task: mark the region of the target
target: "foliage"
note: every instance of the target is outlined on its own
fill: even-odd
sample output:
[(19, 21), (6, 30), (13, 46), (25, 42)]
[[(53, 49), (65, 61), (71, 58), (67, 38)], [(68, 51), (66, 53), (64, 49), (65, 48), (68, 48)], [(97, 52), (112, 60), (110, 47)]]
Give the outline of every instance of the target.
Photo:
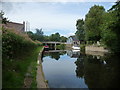
[(8, 59), (9, 59), (19, 56), (19, 53), (22, 53), (22, 51), (27, 50), (29, 50), (29, 48), (34, 48), (36, 45), (36, 43), (31, 40), (26, 34), (20, 33), (20, 32), (16, 30), (17, 31), (13, 30), (4, 28), (1, 30), (3, 31), (2, 38), (2, 47), (3, 59), (4, 57)]
[(58, 41), (59, 43), (60, 39), (60, 34), (59, 33), (55, 33), (55, 34), (50, 35), (50, 41)]
[(120, 51), (120, 34), (119, 36), (120, 30), (119, 31), (120, 27), (120, 23), (119, 25), (120, 19), (120, 1), (117, 1), (115, 5), (113, 5), (111, 9), (106, 12), (105, 11), (104, 7), (103, 6), (99, 6), (95, 5), (92, 7), (90, 9), (88, 13), (85, 18), (85, 21), (84, 21), (80, 19), (78, 20), (76, 24), (77, 30), (75, 34), (79, 37), (79, 41), (81, 39), (82, 41), (84, 34), (83, 36), (83, 31), (85, 31), (85, 39), (87, 42), (87, 44), (92, 44), (98, 42), (96, 41), (100, 41), (101, 45), (106, 46), (113, 52), (115, 53), (119, 53)]
[(36, 40), (36, 36), (35, 35), (32, 31), (28, 31), (27, 33), (29, 37), (33, 40)]
[(48, 37), (50, 41), (51, 41), (64, 42), (66, 42), (67, 38), (64, 36), (60, 36), (60, 34), (58, 33), (54, 33), (56, 34), (52, 34)]
[(48, 36), (44, 35), (44, 41), (50, 41), (50, 36)]
[(38, 53), (38, 51), (36, 51), (38, 45), (37, 45), (38, 43), (33, 41), (29, 38), (27, 34), (22, 33), (16, 30), (8, 29), (7, 29), (3, 27), (2, 32), (3, 30), (2, 39), (2, 64), (3, 68), (2, 66), (3, 72), (2, 70), (3, 76), (3, 88), (19, 88), (23, 87), (24, 81), (24, 76), (27, 71), (28, 67), (32, 61), (36, 62)]
[(43, 29), (39, 29), (37, 28), (35, 33), (31, 32), (33, 31), (28, 31), (27, 33), (31, 39), (35, 41), (35, 40), (42, 41), (44, 40), (44, 35), (42, 34), (44, 34), (42, 30)]
[(61, 36), (60, 38), (60, 42), (66, 42), (67, 38), (65, 36)]
[(120, 23), (119, 25), (120, 19), (120, 11), (119, 13), (120, 9), (120, 1), (118, 2), (116, 2), (116, 4), (112, 6), (112, 8), (105, 14), (104, 15), (104, 22), (102, 26), (102, 39), (103, 41), (111, 51), (116, 52), (114, 53), (120, 52), (120, 34), (119, 36), (120, 30), (119, 31), (120, 27)]
[(44, 38), (42, 29), (36, 29), (35, 38), (35, 39), (39, 41), (43, 41)]
[(35, 34), (40, 36), (44, 34), (41, 27), (41, 29), (39, 29), (37, 27), (36, 32)]
[(57, 45), (56, 48), (62, 50), (64, 50), (66, 45), (64, 44), (59, 44), (61, 45)]
[(51, 34), (50, 36), (44, 35), (43, 36), (43, 32), (42, 29), (38, 30), (40, 29), (36, 29), (36, 33), (31, 32), (33, 31), (28, 31), (27, 33), (30, 38), (35, 41), (35, 40), (42, 41), (40, 42), (45, 41), (53, 41), (62, 42), (66, 42), (67, 38), (64, 36), (60, 36), (60, 34), (59, 33)]
[(28, 52), (29, 51), (24, 51), (22, 55), (21, 53), (20, 56), (18, 58), (8, 59), (3, 60), (3, 70), (5, 71), (2, 71), (3, 75), (3, 88), (22, 88), (24, 84), (24, 82), (25, 74), (28, 73), (28, 69), (29, 65), (31, 67), (31, 71), (30, 74), (32, 77), (32, 83), (37, 83), (35, 82), (36, 80), (36, 64), (35, 64), (37, 61), (38, 54), (41, 48), (42, 47), (38, 47), (33, 49), (32, 49)]
[(84, 27), (84, 23), (83, 19), (78, 19), (76, 25), (77, 30), (75, 34), (80, 41), (84, 41), (85, 39), (85, 34)]
[(86, 40), (90, 41), (94, 41), (95, 42), (100, 40), (101, 38), (101, 31), (99, 26), (103, 23), (103, 15), (105, 11), (104, 7), (102, 6), (93, 5), (95, 6), (91, 7), (87, 15), (86, 14), (85, 23), (85, 36)]

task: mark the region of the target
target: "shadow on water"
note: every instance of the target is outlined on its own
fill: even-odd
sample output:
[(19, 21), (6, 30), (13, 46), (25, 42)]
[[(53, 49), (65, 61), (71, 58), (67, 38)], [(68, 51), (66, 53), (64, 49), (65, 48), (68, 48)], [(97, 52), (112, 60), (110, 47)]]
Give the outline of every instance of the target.
[[(70, 51), (66, 50), (68, 51), (64, 51), (50, 52), (44, 52), (43, 59), (43, 63), (44, 61), (44, 57), (49, 57), (49, 59), (54, 59), (58, 61), (59, 59), (59, 63), (63, 61), (64, 60), (60, 60), (61, 57), (62, 56), (64, 56), (64, 58), (68, 58), (69, 56), (69, 59), (74, 60), (71, 58), (75, 58), (73, 64), (75, 64), (75, 66), (71, 64), (71, 65), (70, 69), (72, 74), (71, 75), (73, 75), (73, 72), (75, 73), (75, 77), (71, 76), (70, 77), (71, 80), (73, 80), (72, 82), (68, 81), (69, 85), (65, 83), (68, 80), (64, 81), (60, 81), (62, 82), (57, 84), (66, 84), (67, 89), (73, 85), (75, 86), (72, 87), (77, 88), (79, 87), (84, 88), (79, 85), (84, 85), (82, 84), (81, 84), (81, 80), (84, 80), (84, 83), (89, 89), (98, 88), (119, 88), (119, 77), (120, 72), (119, 67), (119, 56), (117, 55), (109, 54), (105, 54), (101, 56), (102, 55), (91, 55), (80, 53), (80, 51), (76, 51), (68, 50)], [(52, 81), (52, 77), (52, 76), (49, 75), (45, 75), (47, 80), (52, 83), (49, 83), (49, 84), (53, 89), (52, 85), (58, 88), (60, 88), (56, 83), (58, 82), (54, 82), (55, 80)], [(57, 77), (56, 79), (61, 80), (64, 78), (59, 76), (59, 77), (55, 76)], [(62, 67), (67, 68), (65, 67), (69, 65), (64, 63), (64, 65)], [(45, 67), (49, 63), (42, 65)], [(59, 73), (64, 69), (62, 68), (62, 70), (59, 70)], [(61, 67), (62, 66), (57, 65), (57, 67)], [(46, 74), (47, 70), (45, 69), (46, 71), (44, 71), (45, 73)], [(52, 71), (55, 73), (54, 76), (57, 72)], [(62, 73), (62, 76), (64, 76), (64, 73)], [(74, 71), (71, 69), (75, 68)], [(57, 68), (53, 66), (52, 66), (52, 67)], [(49, 72), (51, 71), (49, 70), (48, 70)], [(69, 74), (70, 74), (70, 70), (69, 72)], [(70, 76), (66, 77), (67, 78)], [(55, 61), (54, 63), (56, 63)], [(47, 69), (49, 69), (48, 67)], [(76, 86), (74, 85), (76, 84)], [(54, 79), (56, 78), (53, 78)]]
[(120, 76), (119, 63), (119, 56), (115, 55), (108, 54), (99, 58), (96, 57), (98, 56), (96, 56), (81, 54), (77, 59), (77, 61), (75, 63), (77, 67), (76, 68), (76, 76), (80, 78), (84, 78), (85, 80), (85, 82), (88, 86), (88, 88), (119, 88), (119, 76), (120, 78), (119, 74)]
[(65, 51), (59, 52), (55, 52), (45, 51), (43, 57), (50, 56), (50, 58), (57, 60), (59, 60), (61, 54), (62, 55), (66, 54), (66, 52)]

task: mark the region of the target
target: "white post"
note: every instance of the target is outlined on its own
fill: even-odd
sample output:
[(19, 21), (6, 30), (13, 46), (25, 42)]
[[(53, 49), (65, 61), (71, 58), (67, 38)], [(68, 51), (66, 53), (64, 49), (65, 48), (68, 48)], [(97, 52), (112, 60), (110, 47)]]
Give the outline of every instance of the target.
[(56, 42), (55, 44), (55, 51), (56, 49)]

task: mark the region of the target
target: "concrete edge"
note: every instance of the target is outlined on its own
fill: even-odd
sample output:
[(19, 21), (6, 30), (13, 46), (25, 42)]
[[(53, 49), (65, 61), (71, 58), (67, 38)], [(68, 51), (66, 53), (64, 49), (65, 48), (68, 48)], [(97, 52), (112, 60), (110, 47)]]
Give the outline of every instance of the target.
[(42, 60), (41, 62), (42, 56), (42, 54), (44, 50), (44, 46), (41, 51), (40, 49), (40, 51), (38, 56), (37, 65), (38, 63), (37, 68), (37, 75), (36, 76), (37, 88), (49, 88), (47, 81), (45, 78), (42, 66)]

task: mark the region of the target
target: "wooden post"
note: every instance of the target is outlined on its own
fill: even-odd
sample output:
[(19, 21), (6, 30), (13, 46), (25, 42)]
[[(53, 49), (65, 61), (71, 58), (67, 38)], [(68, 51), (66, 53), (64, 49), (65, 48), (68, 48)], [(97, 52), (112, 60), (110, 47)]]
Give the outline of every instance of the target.
[(56, 42), (55, 44), (55, 51), (56, 49)]

